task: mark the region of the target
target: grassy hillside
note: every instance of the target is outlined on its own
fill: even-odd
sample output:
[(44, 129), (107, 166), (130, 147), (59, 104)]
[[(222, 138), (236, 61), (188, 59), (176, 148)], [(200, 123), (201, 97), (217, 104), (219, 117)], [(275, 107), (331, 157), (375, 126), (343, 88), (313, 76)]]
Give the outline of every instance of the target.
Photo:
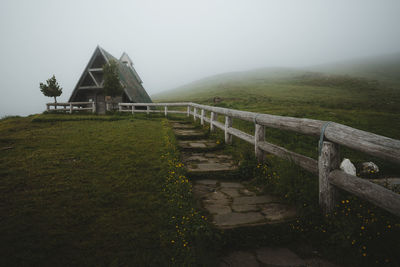
[(154, 100), (158, 102), (167, 101), (190, 101), (213, 105), (213, 97), (221, 97), (223, 102), (216, 104), (219, 106), (271, 114), (329, 120), (349, 125), (358, 128), (394, 138), (400, 139), (400, 91), (376, 80), (337, 75), (330, 75), (319, 73), (287, 69), (265, 69), (261, 70), (219, 75), (198, 81), (180, 88), (153, 96)]
[(348, 60), (344, 62), (339, 62), (311, 67), (310, 70), (322, 72), (327, 73), (331, 73), (343, 75), (348, 75), (378, 80), (380, 81), (399, 88), (400, 84), (400, 51), (399, 53), (389, 54), (381, 56), (377, 56), (369, 58)]
[[(275, 68), (266, 68), (250, 71), (218, 75), (203, 79), (170, 91), (153, 96), (154, 101), (191, 101), (205, 104), (263, 113), (304, 118), (310, 118), (337, 122), (360, 129), (400, 140), (400, 89), (384, 81), (346, 75), (330, 74), (295, 69)], [(272, 129), (267, 129), (267, 140), (296, 152), (316, 158), (316, 139)], [(385, 163), (353, 151), (343, 150), (343, 157), (348, 157), (356, 162), (375, 160), (381, 164)], [(252, 124), (234, 120), (234, 126), (251, 134), (254, 130)], [(392, 175), (398, 167), (392, 165), (388, 171)], [(220, 97), (222, 101), (214, 104), (213, 97)], [(383, 58), (380, 62), (384, 62)]]

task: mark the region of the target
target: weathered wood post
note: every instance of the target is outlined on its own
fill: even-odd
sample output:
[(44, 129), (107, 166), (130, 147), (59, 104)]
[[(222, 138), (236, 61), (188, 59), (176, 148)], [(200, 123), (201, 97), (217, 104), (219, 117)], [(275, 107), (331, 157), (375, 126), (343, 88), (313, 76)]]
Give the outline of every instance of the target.
[(49, 111), (50, 110), (49, 105), (47, 102), (46, 106), (46, 110)]
[(332, 212), (335, 206), (337, 190), (334, 186), (330, 184), (328, 179), (329, 173), (335, 169), (338, 169), (340, 164), (340, 157), (339, 148), (338, 144), (330, 142), (324, 141), (322, 144), (321, 151), (318, 160), (319, 182), (319, 203), (325, 215), (326, 214)]
[(96, 103), (94, 102), (92, 102), (92, 113), (96, 113)]
[(197, 119), (197, 109), (198, 108), (194, 107), (193, 116), (193, 120), (196, 121)]
[(122, 105), (121, 107), (120, 103), (118, 103), (119, 112), (123, 111), (122, 110)]
[(72, 114), (73, 107), (71, 102), (69, 105), (69, 109), (70, 109), (69, 113)]
[(132, 105), (132, 115), (134, 115), (135, 111), (135, 107), (136, 106)]
[(255, 140), (255, 155), (259, 163), (263, 162), (264, 158), (264, 151), (259, 148), (258, 143), (261, 142), (265, 141), (265, 127), (256, 123), (255, 124), (255, 136), (254, 134)]
[(201, 109), (201, 125), (204, 125), (204, 113), (205, 113), (204, 109)]
[(187, 106), (187, 117), (190, 117), (190, 112), (191, 110), (190, 106)]
[(168, 109), (168, 108), (166, 105), (164, 108), (165, 117), (167, 117)]
[(232, 118), (228, 116), (225, 116), (225, 143), (227, 144), (231, 144), (232, 142), (232, 135), (228, 133), (228, 130), (231, 126), (232, 128)]
[(210, 130), (212, 133), (215, 129), (213, 122), (216, 120), (217, 114), (218, 113), (212, 112), (211, 111), (210, 120)]
[(147, 113), (148, 116), (150, 112), (149, 109), (150, 111), (150, 106), (146, 106), (147, 108), (146, 107)]

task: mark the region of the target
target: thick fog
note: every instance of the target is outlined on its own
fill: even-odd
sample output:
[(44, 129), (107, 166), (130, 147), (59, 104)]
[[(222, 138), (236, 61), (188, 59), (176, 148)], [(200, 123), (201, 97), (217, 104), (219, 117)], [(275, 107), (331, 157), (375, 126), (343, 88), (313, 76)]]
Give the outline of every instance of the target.
[(58, 101), (67, 101), (95, 48), (98, 44), (117, 58), (125, 51), (133, 59), (135, 68), (144, 82), (144, 86), (150, 95), (165, 90), (214, 74), (272, 66), (298, 67), (396, 52), (400, 51), (400, 0), (337, 0), (333, 1), (319, 0), (165, 0), (118, 0), (113, 1), (93, 0), (34, 0), (0, 0), (0, 117), (7, 115), (25, 115), (42, 112), (46, 103), (54, 100), (43, 96), (38, 85), (55, 74), (64, 91)]

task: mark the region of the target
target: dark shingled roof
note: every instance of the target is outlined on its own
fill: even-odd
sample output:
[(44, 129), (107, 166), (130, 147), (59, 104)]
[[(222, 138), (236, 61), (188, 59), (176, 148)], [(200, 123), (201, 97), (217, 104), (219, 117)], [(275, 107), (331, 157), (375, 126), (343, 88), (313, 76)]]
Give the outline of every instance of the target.
[(124, 90), (127, 96), (131, 102), (142, 103), (149, 103), (153, 102), (143, 87), (140, 78), (131, 65), (131, 67), (126, 65), (99, 46), (97, 46), (91, 58), (75, 88), (71, 96), (69, 101), (71, 102), (79, 89), (80, 85), (92, 64), (99, 53), (103, 56), (106, 62), (113, 60), (117, 63), (119, 75), (119, 77), (124, 86)]

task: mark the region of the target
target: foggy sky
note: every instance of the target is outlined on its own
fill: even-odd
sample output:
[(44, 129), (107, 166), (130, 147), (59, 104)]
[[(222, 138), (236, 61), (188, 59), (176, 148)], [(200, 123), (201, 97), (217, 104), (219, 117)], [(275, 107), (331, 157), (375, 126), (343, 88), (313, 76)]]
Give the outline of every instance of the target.
[(47, 102), (52, 102), (53, 98), (43, 97), (38, 85), (55, 74), (64, 91), (58, 101), (67, 101), (95, 48), (98, 44), (117, 58), (125, 51), (133, 59), (135, 68), (144, 82), (144, 87), (150, 95), (165, 90), (214, 74), (273, 66), (299, 67), (400, 51), (400, 0), (394, 0), (236, 0), (141, 0), (112, 1), (94, 0), (64, 0), (0, 0), (0, 117), (7, 115), (25, 115), (42, 112)]

